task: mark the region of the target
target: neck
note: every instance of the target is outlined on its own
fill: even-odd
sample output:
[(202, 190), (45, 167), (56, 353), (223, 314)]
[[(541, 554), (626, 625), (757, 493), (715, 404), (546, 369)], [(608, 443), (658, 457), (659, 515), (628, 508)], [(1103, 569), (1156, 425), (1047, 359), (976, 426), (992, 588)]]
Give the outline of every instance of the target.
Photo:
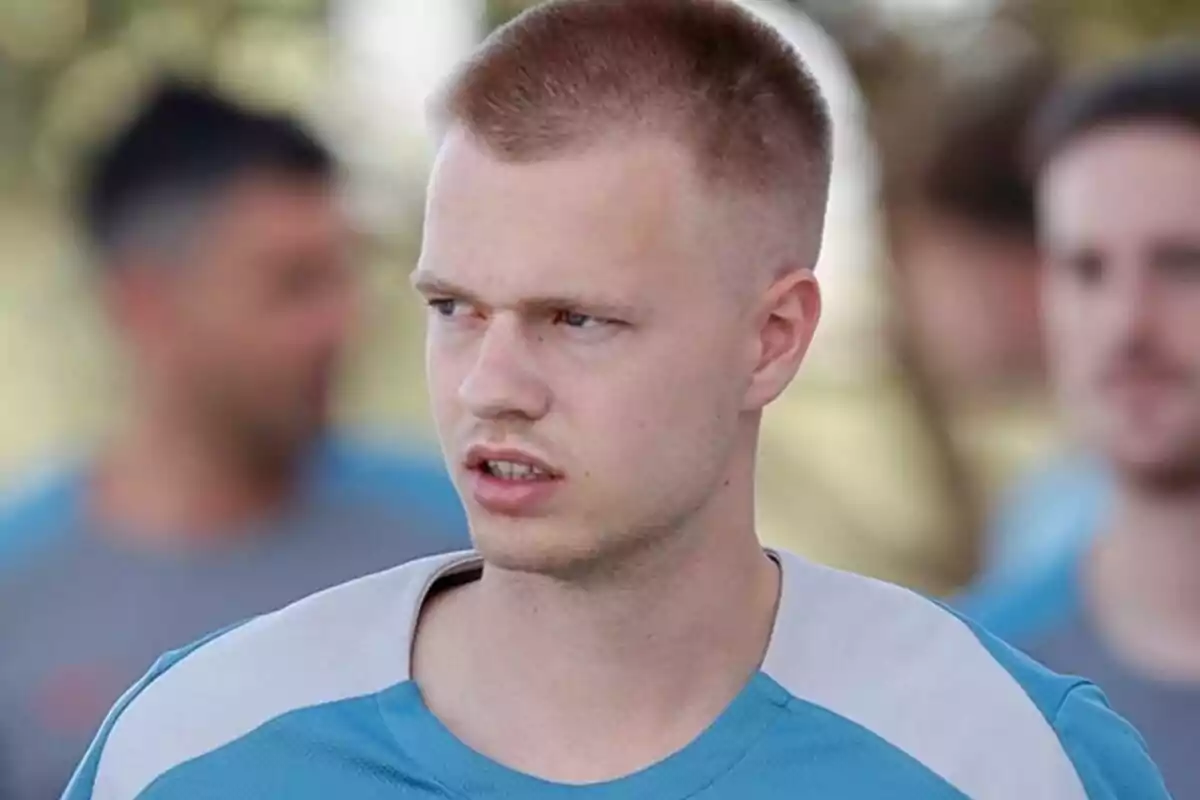
[(513, 680), (536, 675), (544, 697), (547, 678), (557, 672), (562, 679), (549, 684), (564, 692), (558, 700), (569, 704), (577, 693), (605, 696), (604, 704), (620, 704), (633, 693), (647, 695), (629, 703), (643, 709), (661, 704), (663, 710), (677, 709), (679, 701), (713, 676), (705, 673), (726, 673), (736, 662), (738, 687), (763, 659), (778, 592), (778, 569), (764, 554), (749, 528), (735, 535), (730, 529), (712, 533), (700, 547), (670, 547), (646, 555), (641, 563), (629, 565), (603, 582), (585, 586), (571, 585), (546, 577), (487, 568), (476, 590), (480, 642), (492, 639), (492, 649), (513, 668)]
[(218, 539), (234, 535), (248, 524), (276, 511), (286, 500), (294, 478), (292, 465), (255, 458), (232, 437), (219, 435), (168, 403), (143, 403), (114, 438), (100, 460), (91, 489), (91, 509), (99, 517), (111, 523), (121, 536), (170, 544), (181, 540)]
[(1090, 600), (1096, 620), (1119, 654), (1149, 672), (1168, 679), (1200, 680), (1200, 492), (1164, 492), (1142, 487), (1123, 486), (1119, 493), (1109, 534), (1097, 543), (1088, 570)]
[[(433, 670), (416, 665), (417, 678), (433, 711), (467, 743), (515, 768), (565, 782), (592, 782), (634, 772), (685, 746), (717, 717), (760, 667), (770, 638), (779, 591), (779, 568), (763, 553), (752, 527), (752, 491), (732, 503), (728, 487), (702, 516), (622, 566), (585, 585), (487, 567), (480, 581), (458, 593), (464, 637), (459, 638), (461, 673), (424, 680)], [(728, 513), (740, 505), (744, 513)]]

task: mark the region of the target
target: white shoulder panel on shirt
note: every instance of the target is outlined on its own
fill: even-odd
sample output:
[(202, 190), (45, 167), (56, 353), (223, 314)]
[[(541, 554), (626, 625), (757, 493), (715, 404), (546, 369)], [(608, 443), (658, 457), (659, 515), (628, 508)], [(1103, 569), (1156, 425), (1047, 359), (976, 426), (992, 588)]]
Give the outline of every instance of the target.
[(824, 708), (863, 727), (910, 756), (974, 800), (1087, 800), (1083, 784), (1051, 725), (1020, 684), (991, 654), (967, 625), (940, 606), (906, 589), (809, 563), (792, 555), (775, 553), (782, 566), (783, 586), (779, 613), (763, 671), (796, 698)]
[(295, 710), (376, 693), (409, 679), (411, 643), (422, 599), (435, 580), (475, 561), (473, 555), (464, 553), (427, 558), (325, 590), (278, 611), (253, 620), (201, 646), (151, 681), (119, 715), (103, 747), (93, 791), (95, 797), (115, 800), (134, 797), (171, 768), (227, 745), (275, 718)]

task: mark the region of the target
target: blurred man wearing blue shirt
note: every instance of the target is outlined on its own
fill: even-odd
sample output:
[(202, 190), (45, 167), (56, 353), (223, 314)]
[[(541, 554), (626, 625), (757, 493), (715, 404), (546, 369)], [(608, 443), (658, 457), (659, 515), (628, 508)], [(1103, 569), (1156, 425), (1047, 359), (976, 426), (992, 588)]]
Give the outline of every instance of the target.
[(253, 113), (193, 87), (164, 86), (97, 158), (81, 209), (97, 262), (97, 285), (130, 364), (131, 401), (125, 423), (96, 454), (13, 492), (0, 514), (0, 799), (44, 800), (60, 793), (108, 708), (162, 651), (334, 584), (414, 558), (465, 546), (467, 539), (460, 503), (439, 462), (352, 442), (329, 429), (334, 385), (356, 314), (356, 286), (348, 227), (337, 207), (334, 163), (323, 147), (286, 119)]
[(1176, 797), (1200, 797), (1200, 771), (1195, 758), (1196, 731), (1200, 729), (1200, 58), (1193, 48), (1159, 55), (1069, 88), (1049, 103), (1032, 136), (1039, 173), (1040, 213), (1045, 256), (1044, 298), (1051, 366), (1066, 416), (1094, 452), (1098, 462), (1079, 461), (1057, 496), (1042, 490), (1028, 519), (1046, 519), (1044, 511), (1075, 504), (1077, 521), (1084, 523), (1050, 567), (982, 589), (963, 603), (964, 611), (1054, 669), (1082, 676), (1099, 684), (1117, 711), (1137, 725)]

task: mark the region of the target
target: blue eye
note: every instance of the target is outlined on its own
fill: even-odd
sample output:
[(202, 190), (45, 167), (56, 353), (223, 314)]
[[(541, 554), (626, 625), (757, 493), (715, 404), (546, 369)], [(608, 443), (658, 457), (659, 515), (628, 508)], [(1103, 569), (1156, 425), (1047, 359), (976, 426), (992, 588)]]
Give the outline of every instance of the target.
[(572, 328), (582, 328), (580, 329), (595, 327), (604, 324), (606, 320), (586, 314), (570, 311), (561, 311), (556, 315), (555, 322)]
[(440, 316), (450, 318), (457, 316), (461, 313), (462, 308), (458, 300), (446, 298), (435, 298), (427, 301), (427, 305)]

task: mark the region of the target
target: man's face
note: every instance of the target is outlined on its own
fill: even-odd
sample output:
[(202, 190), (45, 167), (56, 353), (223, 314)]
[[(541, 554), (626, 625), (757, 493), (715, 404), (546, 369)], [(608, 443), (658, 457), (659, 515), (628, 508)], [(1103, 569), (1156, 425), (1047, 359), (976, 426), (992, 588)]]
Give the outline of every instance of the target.
[(311, 439), (327, 424), (337, 371), (355, 313), (356, 289), (349, 260), (349, 235), (328, 183), (262, 175), (241, 179), (213, 202), (191, 233), (180, 262), (153, 270), (149, 325), (143, 327), (143, 349), (150, 353), (174, 398), (210, 424), (243, 440), (244, 445), (288, 453)]
[(504, 163), (459, 133), (444, 142), (431, 183), (422, 258), (414, 281), (430, 305), (426, 360), (437, 426), (449, 466), (467, 505), (477, 546), (492, 563), (518, 570), (561, 573), (594, 566), (681, 526), (720, 493), (745, 426), (748, 389), (759, 351), (751, 304), (730, 289), (728, 268), (714, 246), (720, 225), (681, 148), (654, 139), (598, 146), (585, 153), (526, 164)]
[(1045, 299), (1049, 346), (1068, 415), (1078, 422), (1087, 438), (1129, 476), (1155, 484), (1174, 484), (1200, 478), (1200, 133), (1165, 125), (1135, 124), (1095, 132), (1068, 147), (1049, 165), (1040, 186), (1046, 252)]
[(989, 232), (972, 223), (956, 220), (933, 210), (900, 215), (896, 254), (918, 350), (939, 387), (949, 392), (971, 392), (1021, 384), (1041, 377), (1043, 341), (1038, 318), (1038, 256), (1032, 234), (1024, 238), (1018, 233)]

